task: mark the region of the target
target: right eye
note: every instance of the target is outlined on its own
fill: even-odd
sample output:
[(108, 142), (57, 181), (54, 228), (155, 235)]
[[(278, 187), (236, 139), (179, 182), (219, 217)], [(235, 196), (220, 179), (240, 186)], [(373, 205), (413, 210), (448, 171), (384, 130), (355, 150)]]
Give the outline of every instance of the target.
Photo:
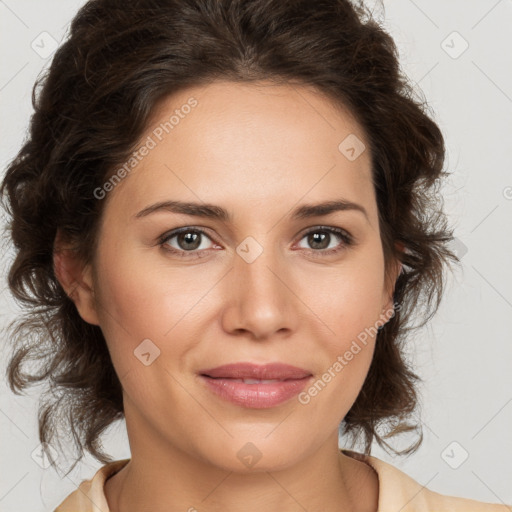
[[(159, 239), (159, 243), (162, 248), (180, 257), (202, 257), (199, 253), (208, 249), (208, 247), (204, 247), (203, 241), (206, 236), (211, 242), (211, 239), (203, 229), (188, 227), (182, 227), (166, 233)], [(174, 245), (170, 242), (174, 240)]]

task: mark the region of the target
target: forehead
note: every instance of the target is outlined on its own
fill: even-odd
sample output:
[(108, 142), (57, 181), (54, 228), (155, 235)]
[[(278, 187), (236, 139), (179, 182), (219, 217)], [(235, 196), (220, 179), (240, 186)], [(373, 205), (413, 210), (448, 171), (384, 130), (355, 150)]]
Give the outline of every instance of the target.
[[(138, 146), (151, 145), (133, 171), (115, 189), (113, 195), (123, 195), (125, 206), (141, 209), (149, 202), (176, 198), (234, 205), (238, 200), (240, 207), (268, 207), (270, 202), (289, 206), (307, 195), (308, 202), (342, 197), (364, 204), (370, 214), (375, 213), (370, 153), (364, 132), (349, 112), (312, 88), (293, 85), (276, 85), (266, 82), (243, 84), (231, 82), (215, 82), (206, 86), (193, 87), (163, 98), (155, 107)], [(356, 158), (349, 152), (355, 147)]]

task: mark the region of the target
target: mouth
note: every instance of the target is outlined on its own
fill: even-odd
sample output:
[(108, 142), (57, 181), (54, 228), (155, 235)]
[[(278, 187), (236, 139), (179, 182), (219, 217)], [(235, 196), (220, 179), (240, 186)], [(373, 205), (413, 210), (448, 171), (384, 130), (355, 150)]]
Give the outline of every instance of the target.
[(267, 364), (262, 366), (249, 363), (235, 363), (201, 371), (199, 375), (201, 380), (216, 396), (242, 407), (259, 409), (275, 407), (286, 402), (301, 391), (311, 379), (312, 374), (306, 370), (293, 366), (280, 363)]
[(247, 362), (241, 362), (228, 364), (213, 368), (202, 370), (199, 373), (204, 376), (212, 378), (220, 378), (247, 381), (269, 382), (301, 379), (313, 375), (307, 370), (294, 366), (282, 363), (272, 363), (263, 365), (259, 365)]

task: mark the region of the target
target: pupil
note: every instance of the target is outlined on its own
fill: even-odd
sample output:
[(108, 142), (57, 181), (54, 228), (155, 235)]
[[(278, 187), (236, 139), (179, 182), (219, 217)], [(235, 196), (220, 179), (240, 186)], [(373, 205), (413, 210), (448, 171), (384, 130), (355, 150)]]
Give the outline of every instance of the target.
[[(189, 232), (189, 233), (182, 234), (179, 238), (185, 241), (185, 248), (191, 249), (195, 249), (200, 246), (199, 239), (200, 238), (198, 233), (193, 234)], [(192, 245), (188, 245), (188, 247), (187, 248), (187, 244), (189, 244), (192, 243)]]
[(311, 246), (318, 249), (322, 249), (327, 247), (324, 242), (328, 239), (328, 235), (325, 233), (313, 233), (310, 237), (310, 242)]

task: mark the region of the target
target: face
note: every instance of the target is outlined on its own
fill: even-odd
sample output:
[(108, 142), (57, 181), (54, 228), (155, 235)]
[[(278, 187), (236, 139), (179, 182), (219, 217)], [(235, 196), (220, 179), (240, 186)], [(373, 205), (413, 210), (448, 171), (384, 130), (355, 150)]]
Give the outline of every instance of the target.
[[(79, 309), (84, 319), (101, 326), (123, 389), (128, 433), (141, 445), (169, 446), (195, 458), (232, 471), (243, 471), (242, 450), (261, 454), (260, 469), (288, 466), (311, 454), (333, 435), (361, 389), (373, 355), (376, 327), (392, 306), (392, 287), (386, 286), (377, 207), (371, 176), (370, 152), (361, 128), (348, 114), (311, 89), (262, 83), (249, 85), (219, 82), (200, 88), (191, 88), (160, 102), (140, 143), (149, 149), (129, 173), (106, 194), (96, 259), (83, 275), (90, 275), (94, 300), (88, 310), (84, 301)], [(279, 362), (303, 369), (309, 377), (286, 399), (279, 384), (273, 388), (280, 400), (228, 399), (214, 392), (201, 372), (238, 361), (260, 365)], [(323, 203), (344, 201), (356, 207), (321, 211), (303, 208)], [(197, 204), (196, 210), (176, 207), (177, 202)], [(178, 109), (172, 128), (161, 128)], [(205, 204), (224, 215), (210, 215)]]

